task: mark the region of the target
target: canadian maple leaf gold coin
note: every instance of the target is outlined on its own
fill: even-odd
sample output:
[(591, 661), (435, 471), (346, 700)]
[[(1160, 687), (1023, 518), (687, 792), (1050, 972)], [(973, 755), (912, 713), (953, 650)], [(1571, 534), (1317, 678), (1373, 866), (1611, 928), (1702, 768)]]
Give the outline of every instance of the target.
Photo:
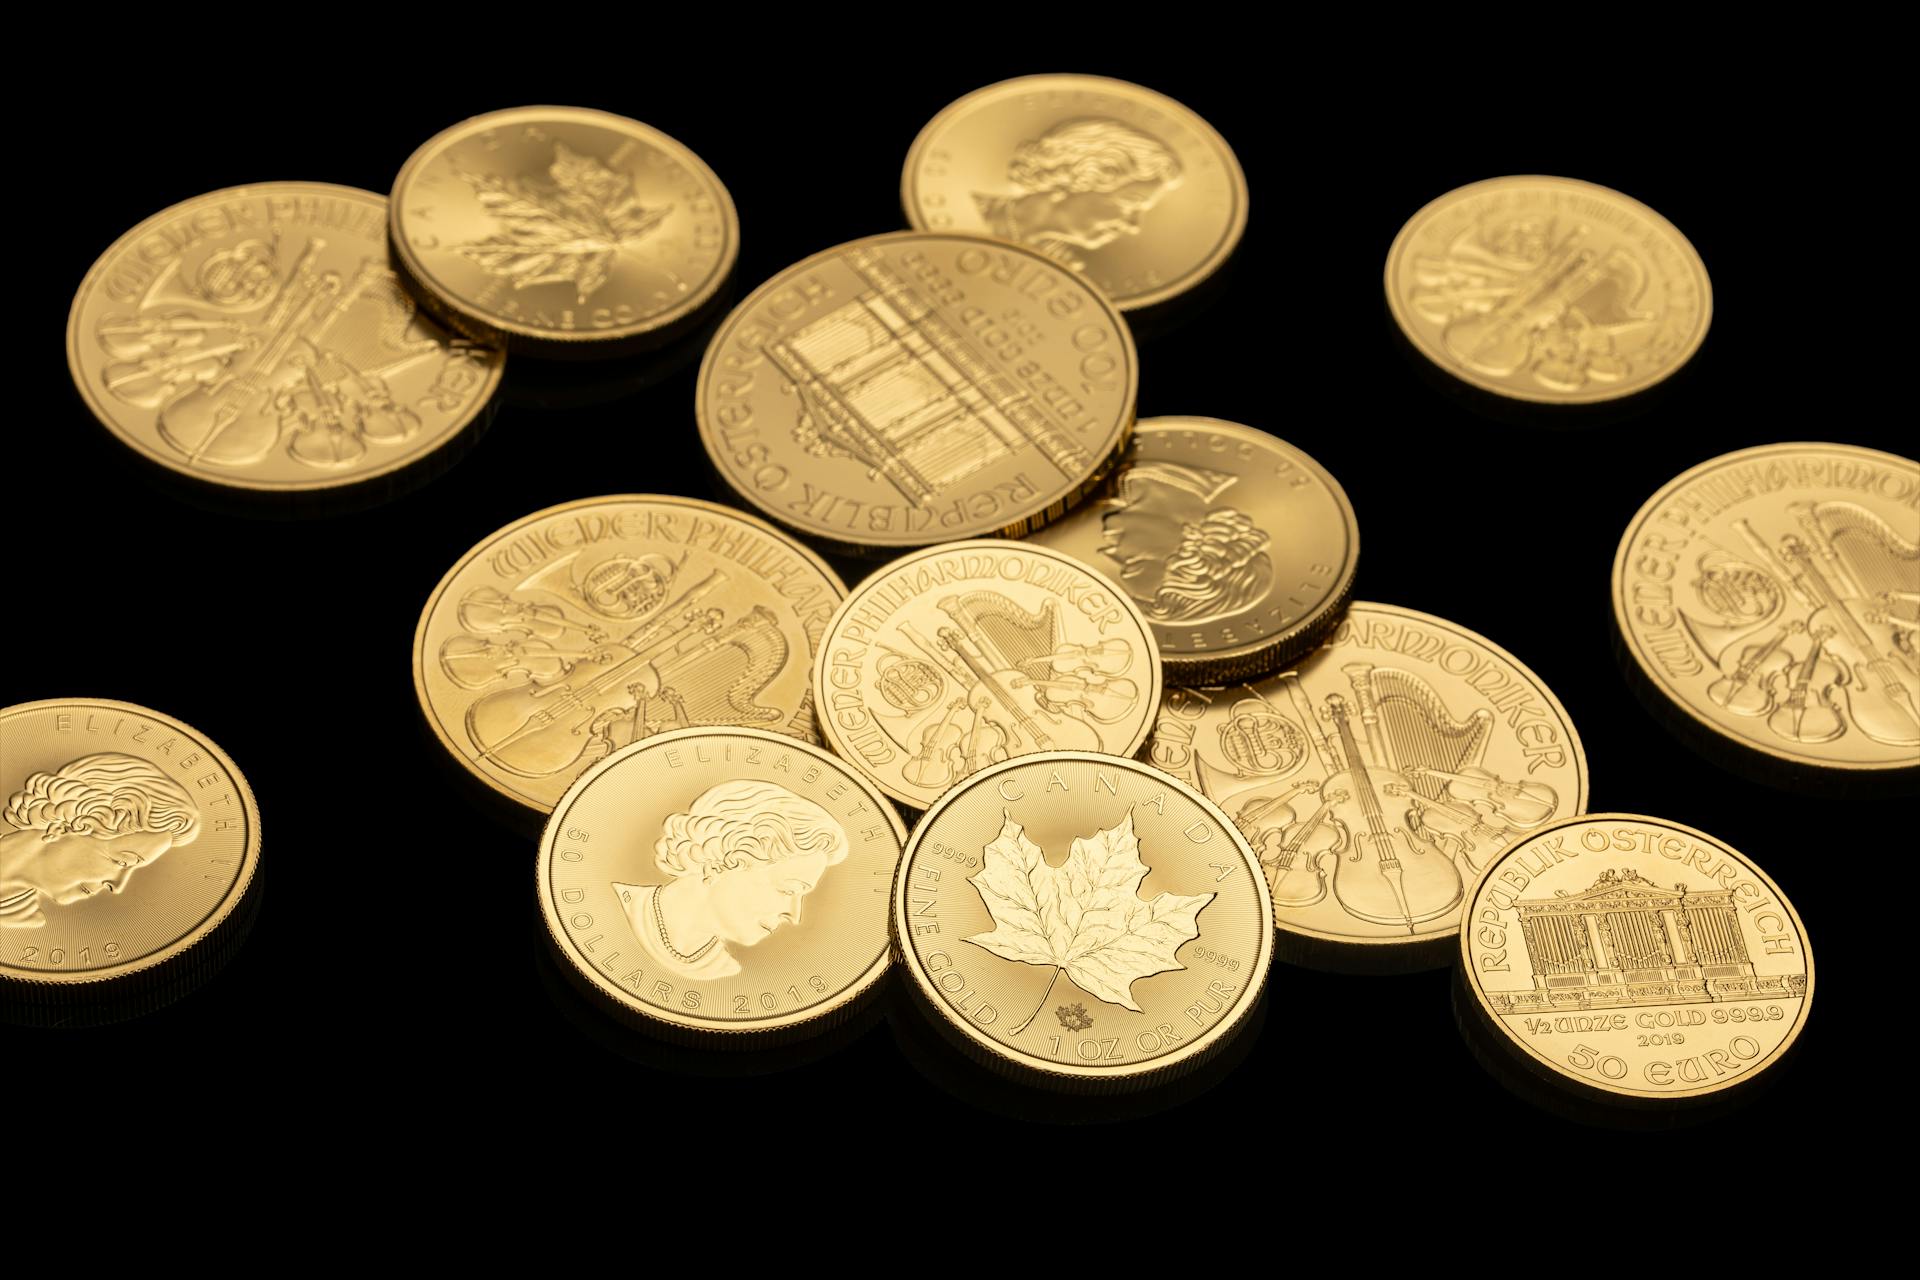
[(1353, 588), (1360, 534), (1351, 504), (1336, 479), (1302, 450), (1259, 430), (1210, 418), (1179, 415), (1139, 421), (1120, 464), (1099, 495), (1024, 539), (1071, 555), (1114, 579), (1150, 619), (1169, 680), (1183, 686), (1262, 676), (1312, 648), (1341, 615)]
[(1896, 781), (1920, 772), (1920, 462), (1842, 443), (1786, 443), (1753, 447), (1704, 461), (1661, 487), (1632, 519), (1616, 551), (1611, 590), (1615, 622), (1634, 669), (1679, 725), (1726, 749), (1731, 763), (1749, 762), (1811, 780)]
[(755, 729), (699, 728), (665, 733), (627, 747), (583, 773), (556, 805), (542, 837), (537, 866), (539, 899), (550, 937), (568, 971), (609, 1011), (632, 1026), (676, 1040), (715, 1047), (746, 1047), (802, 1037), (836, 1025), (873, 995), (889, 961), (887, 903), (906, 832), (893, 806), (843, 761), (814, 746)]
[(334, 491), (420, 470), (455, 442), (473, 434), (500, 381), (504, 357), (497, 348), (456, 336), (419, 311), (391, 268), (386, 238), (387, 202), (379, 195), (331, 184), (281, 182), (226, 189), (180, 203), (140, 223), (103, 252), (75, 293), (67, 330), (68, 365), (83, 401), (110, 433), (145, 459), (196, 482), (266, 495)]
[(737, 306), (719, 327), (704, 357), (696, 391), (696, 414), (703, 444), (722, 477), (746, 501), (774, 520), (848, 554), (872, 556), (961, 538), (1022, 534), (1055, 518), (1107, 473), (1132, 425), (1139, 366), (1131, 334), (1114, 305), (1083, 277), (1026, 248), (964, 235), (907, 232), (870, 237), (827, 250), (778, 273)]
[(1587, 757), (1569, 714), (1541, 679), (1504, 648), (1455, 623), (1397, 606), (1356, 601), (1319, 648), (1279, 674), (1258, 682), (1167, 690), (1144, 756), (1220, 804), (1256, 852), (1270, 886), (1283, 958), (1312, 967), (1364, 973), (1432, 968), (1450, 963), (1468, 886), (1499, 853), (1550, 821), (1584, 811), (1589, 790)]
[(1124, 311), (1150, 307), (1195, 289), (1232, 256), (1249, 216), (1247, 182), (1234, 153), (1219, 133), (1191, 109), (1153, 90), (1107, 77), (1053, 74), (1022, 77), (987, 86), (952, 103), (927, 124), (909, 149), (902, 178), (902, 201), (910, 225), (920, 230), (973, 233), (1025, 245), (1091, 280)]
[(252, 791), (234, 762), (204, 735), (169, 716), (122, 701), (78, 698), (35, 701), (0, 709), (0, 1003), (28, 1010), (113, 1002), (134, 1013), (182, 994), (217, 969), (244, 936), (251, 918), (261, 845), (260, 817)]
[(1625, 1106), (1689, 1102), (1748, 1088), (1782, 1060), (1805, 1025), (1813, 993), (1814, 965), (1804, 925), (1778, 885), (1747, 856), (1705, 832), (1668, 820), (1618, 812), (1575, 816), (1541, 828), (1491, 861), (1473, 888), (1460, 937), (1461, 977), (1471, 998), (1472, 1020), (1462, 1028), (1488, 1040), (1532, 1075), (1588, 1101)]
[(424, 143), (404, 165), (394, 185), (390, 233), (398, 263), (425, 302), (461, 331), (504, 344), (510, 349), (550, 357), (615, 355), (670, 336), (718, 293), (738, 256), (739, 222), (727, 188), (694, 152), (657, 129), (625, 117), (581, 108), (542, 106), (496, 111), (463, 121)]
[(1516, 176), (1487, 179), (1441, 195), (1410, 217), (1391, 245), (1385, 268), (1385, 292), (1394, 320), (1414, 349), (1448, 374), (1493, 395), (1543, 404), (1573, 405), (1611, 400), (1641, 392), (1671, 376), (1699, 350), (1712, 318), (1712, 290), (1704, 263), (1687, 238), (1661, 215), (1629, 196), (1593, 183), (1560, 177)]
[(1078, 752), (1048, 752), (1001, 762), (948, 792), (917, 824), (896, 878), (891, 912), (895, 944), (917, 1004), (950, 1039), (983, 1064), (1034, 1084), (1073, 1091), (1116, 1092), (1158, 1084), (1200, 1065), (1234, 1036), (1262, 993), (1273, 954), (1270, 901), (1258, 861), (1222, 812), (1197, 792), (1138, 761)]

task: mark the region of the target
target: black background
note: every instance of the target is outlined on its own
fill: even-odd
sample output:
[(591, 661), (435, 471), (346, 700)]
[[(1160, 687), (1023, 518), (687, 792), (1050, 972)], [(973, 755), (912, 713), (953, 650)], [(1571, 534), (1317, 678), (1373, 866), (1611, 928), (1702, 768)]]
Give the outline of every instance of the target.
[[(1614, 1180), (1536, 1153), (1577, 1152), (1572, 1165), (1637, 1151), (1516, 1100), (1474, 1062), (1453, 1025), (1447, 973), (1361, 980), (1275, 966), (1262, 1025), (1238, 1067), (1203, 1094), (1095, 1131), (1078, 1147), (1017, 1129), (1018, 1097), (930, 1079), (931, 1048), (875, 1024), (822, 1059), (760, 1075), (595, 1034), (547, 989), (536, 932), (532, 840), (498, 822), (448, 777), (414, 702), (408, 657), (420, 605), (452, 560), (492, 530), (545, 505), (608, 492), (713, 493), (693, 420), (698, 343), (651, 387), (593, 407), (541, 408), (530, 402), (598, 371), (508, 370), (508, 399), (469, 455), (432, 483), (375, 509), (317, 519), (268, 519), (204, 510), (158, 484), (93, 422), (73, 391), (57, 334), (75, 285), (107, 244), (154, 211), (221, 186), (280, 179), (330, 181), (383, 192), (418, 143), (468, 114), (527, 101), (574, 101), (643, 118), (695, 148), (731, 188), (744, 228), (738, 290), (832, 243), (901, 226), (899, 168), (914, 134), (941, 106), (980, 84), (1061, 64), (1152, 84), (1206, 115), (1236, 149), (1251, 183), (1251, 223), (1220, 296), (1176, 330), (1141, 337), (1140, 414), (1209, 414), (1269, 429), (1314, 453), (1347, 487), (1364, 531), (1356, 597), (1424, 609), (1486, 634), (1530, 664), (1570, 709), (1591, 760), (1592, 807), (1668, 816), (1720, 836), (1765, 867), (1801, 911), (1818, 957), (1819, 995), (1798, 1053), (1749, 1107), (1697, 1130), (1702, 1147), (1782, 1159), (1817, 1144), (1860, 1059), (1865, 893), (1851, 854), (1893, 827), (1894, 801), (1810, 799), (1727, 774), (1678, 742), (1632, 698), (1611, 653), (1607, 571), (1624, 525), (1653, 490), (1696, 461), (1755, 443), (1822, 438), (1898, 450), (1890, 424), (1855, 401), (1827, 355), (1860, 335), (1832, 329), (1792, 291), (1769, 183), (1832, 166), (1821, 114), (1778, 82), (1734, 109), (1652, 85), (1661, 109), (1591, 111), (1557, 99), (1460, 101), (1435, 83), (1394, 98), (1363, 78), (1324, 96), (1289, 89), (1275, 69), (1174, 56), (919, 63), (878, 90), (836, 80), (812, 52), (762, 92), (724, 65), (636, 72), (623, 92), (487, 76), (215, 103), (189, 144), (175, 131), (110, 129), (110, 105), (76, 108), (75, 129), (112, 138), (62, 178), (64, 198), (25, 266), (46, 320), (26, 338), (28, 400), (15, 404), (4, 530), (13, 555), (5, 616), (14, 644), (0, 701), (102, 695), (179, 716), (221, 744), (251, 778), (263, 812), (265, 896), (257, 927), (233, 963), (203, 990), (141, 1021), (92, 1030), (5, 1031), (9, 1060), (63, 1098), (77, 1079), (114, 1079), (112, 1107), (16, 1110), (22, 1150), (87, 1136), (156, 1143), (216, 1127), (222, 1157), (316, 1143), (493, 1174), (524, 1141), (558, 1158), (657, 1142), (679, 1177), (771, 1147), (883, 1168), (907, 1154), (1012, 1169), (1007, 1152), (1165, 1150), (1197, 1172), (1216, 1154), (1325, 1160), (1332, 1169), (1406, 1158), (1439, 1205), (1460, 1153), (1480, 1172)], [(1713, 326), (1699, 355), (1663, 391), (1616, 414), (1496, 416), (1432, 384), (1395, 344), (1379, 286), (1386, 247), (1404, 220), (1434, 195), (1492, 174), (1558, 172), (1624, 190), (1671, 218), (1705, 257), (1715, 290)]]

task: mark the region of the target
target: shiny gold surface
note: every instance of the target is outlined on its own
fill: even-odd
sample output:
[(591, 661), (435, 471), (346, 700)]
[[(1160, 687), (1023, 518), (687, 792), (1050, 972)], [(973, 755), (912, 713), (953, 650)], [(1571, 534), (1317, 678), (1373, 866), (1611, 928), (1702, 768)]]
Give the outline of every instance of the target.
[(1264, 987), (1273, 952), (1270, 906), (1258, 863), (1223, 813), (1188, 787), (1138, 762), (1078, 752), (1053, 752), (1002, 762), (947, 793), (917, 825), (896, 879), (892, 908), (894, 943), (912, 991), (940, 1029), (986, 1066), (1047, 1087), (1093, 1092), (1139, 1088), (1193, 1069), (1234, 1035)]
[(631, 742), (673, 729), (736, 724), (768, 729), (809, 742), (818, 741), (810, 684), (811, 663), (829, 618), (846, 593), (838, 576), (813, 553), (755, 518), (695, 499), (650, 494), (582, 499), (531, 514), (482, 540), (444, 576), (422, 611), (412, 651), (415, 691), (434, 734), (461, 765), (486, 785), (520, 804), (546, 813), (585, 769)]
[(1632, 520), (1614, 558), (1612, 597), (1616, 623), (1637, 668), (1678, 710), (1730, 743), (1799, 767), (1881, 775), (1920, 766), (1920, 462), (1838, 443), (1792, 443), (1756, 447), (1710, 459), (1664, 485)]
[(280, 492), (333, 489), (380, 478), (420, 461), (461, 434), (485, 408), (502, 376), (502, 353), (452, 335), (417, 310), (389, 266), (383, 197), (338, 185), (283, 182), (225, 189), (174, 206), (137, 225), (100, 256), (76, 292), (67, 328), (68, 365), (85, 402), (110, 432), (145, 458), (198, 480), (239, 489)]
[(734, 1046), (825, 1030), (872, 992), (888, 964), (886, 901), (907, 832), (890, 804), (841, 761), (816, 747), (755, 729), (696, 729), (664, 734), (621, 751), (583, 774), (556, 806), (540, 843), (538, 894), (552, 940), (566, 961), (626, 1020), (670, 1037)]
[(1265, 675), (1311, 648), (1337, 618), (1352, 592), (1360, 535), (1351, 505), (1339, 483), (1305, 452), (1262, 431), (1210, 418), (1182, 416), (1140, 420), (1120, 465), (1103, 493), (1026, 539), (1067, 553), (1113, 578), (1151, 620), (1169, 681), (1181, 684), (1206, 684)]
[(998, 761), (1038, 751), (1078, 750), (1131, 756), (1146, 738), (1162, 689), (1161, 665), (1150, 628), (1140, 610), (1106, 578), (1060, 552), (996, 539), (940, 545), (901, 558), (856, 586), (827, 627), (813, 671), (814, 697), (827, 743), (889, 795), (916, 809), (924, 809), (960, 780)]
[(1131, 334), (1111, 304), (1086, 281), (1029, 250), (957, 235), (898, 233), (858, 240), (814, 256), (778, 274), (741, 303), (720, 327), (702, 364), (695, 407), (703, 443), (722, 476), (744, 499), (783, 524), (858, 555), (993, 534), (1020, 534), (1055, 517), (1105, 474), (1132, 426), (1138, 370)]
[(1684, 235), (1658, 213), (1630, 197), (1593, 183), (1558, 177), (1520, 176), (1489, 179), (1447, 192), (1417, 212), (1396, 236), (1386, 260), (1385, 289), (1394, 320), (1414, 347), (1443, 370), (1482, 390), (1523, 401), (1566, 405), (1604, 401), (1640, 392), (1670, 376), (1697, 351), (1711, 322), (1712, 290), (1704, 264)]
[(133, 704), (101, 699), (56, 699), (9, 706), (0, 715), (0, 899), (0, 987), (20, 988), (84, 988), (92, 997), (185, 965), (184, 956), (226, 922), (253, 882), (260, 856), (260, 818), (254, 798), (242, 773), (218, 746), (179, 721)]
[(395, 180), (391, 238), (406, 275), (461, 329), (538, 354), (578, 354), (645, 337), (693, 314), (719, 290), (738, 255), (739, 223), (727, 188), (693, 152), (658, 130), (621, 116), (579, 108), (540, 106), (490, 112), (446, 129), (415, 152)]
[(1813, 989), (1813, 962), (1801, 920), (1775, 883), (1746, 856), (1701, 831), (1663, 819), (1612, 813), (1573, 817), (1543, 828), (1492, 861), (1473, 889), (1460, 949), (1463, 972), (1482, 1024), (1557, 1084), (1616, 1101), (1693, 1098), (1745, 1085), (1783, 1057), (1805, 1023)]
[(910, 225), (920, 230), (969, 232), (1024, 244), (1093, 280), (1124, 311), (1172, 299), (1206, 279), (1231, 255), (1247, 223), (1248, 195), (1245, 176), (1226, 141), (1198, 115), (1170, 98), (1132, 83), (1087, 75), (1039, 75), (1010, 80), (978, 90), (946, 107), (922, 130), (909, 151), (902, 179), (902, 199)]
[(1236, 823), (1264, 867), (1288, 956), (1321, 967), (1369, 970), (1425, 968), (1449, 963), (1467, 886), (1506, 849), (1549, 821), (1584, 810), (1588, 793), (1587, 757), (1567, 712), (1537, 676), (1505, 650), (1463, 627), (1415, 610), (1357, 601), (1323, 644), (1292, 670), (1253, 685), (1168, 690), (1144, 757), (1207, 795)]

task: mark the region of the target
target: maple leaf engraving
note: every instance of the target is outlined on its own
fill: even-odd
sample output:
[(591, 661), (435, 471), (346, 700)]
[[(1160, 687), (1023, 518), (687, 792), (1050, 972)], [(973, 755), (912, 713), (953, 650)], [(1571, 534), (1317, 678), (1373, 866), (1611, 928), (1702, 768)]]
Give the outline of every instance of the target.
[(1178, 947), (1198, 936), (1197, 914), (1217, 895), (1176, 895), (1163, 891), (1147, 902), (1137, 895), (1146, 873), (1130, 809), (1120, 824), (1074, 840), (1064, 864), (1049, 867), (1040, 848), (1025, 837), (1023, 826), (1004, 813), (1001, 833), (985, 847), (982, 868), (971, 879), (996, 927), (965, 939), (1003, 958), (1056, 970), (1034, 1014), (1009, 1033), (1018, 1034), (1031, 1023), (1062, 973), (1099, 1000), (1136, 1012), (1141, 1011), (1130, 992), (1134, 981), (1184, 967), (1173, 956)]
[(1070, 1006), (1064, 1005), (1056, 1009), (1055, 1014), (1061, 1025), (1070, 1031), (1083, 1031), (1092, 1027), (1094, 1021), (1082, 1003), (1077, 1002)]
[(504, 179), (489, 174), (459, 173), (473, 189), (482, 208), (501, 224), (501, 231), (485, 240), (454, 247), (490, 274), (508, 278), (516, 290), (548, 283), (572, 283), (581, 305), (609, 278), (615, 257), (622, 248), (645, 237), (671, 212), (672, 204), (647, 209), (635, 198), (632, 176), (613, 171), (595, 159), (556, 142), (555, 159), (548, 172), (550, 186), (519, 177)]

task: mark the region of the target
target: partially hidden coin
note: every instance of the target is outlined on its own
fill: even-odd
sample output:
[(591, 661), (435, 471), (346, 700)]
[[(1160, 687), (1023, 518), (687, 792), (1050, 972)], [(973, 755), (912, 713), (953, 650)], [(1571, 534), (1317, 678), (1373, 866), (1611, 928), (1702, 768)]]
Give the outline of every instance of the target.
[(742, 725), (818, 742), (810, 683), (813, 657), (845, 589), (837, 575), (812, 552), (752, 516), (691, 498), (625, 494), (580, 500), (533, 513), (486, 537), (451, 567), (428, 599), (417, 627), (412, 656), (415, 690), (430, 727), (453, 758), (482, 783), (527, 809), (548, 813), (582, 771), (632, 742), (680, 728)]
[(1092, 279), (1123, 310), (1148, 307), (1186, 293), (1215, 272), (1229, 258), (1247, 225), (1248, 186), (1236, 156), (1221, 136), (1196, 113), (1165, 95), (1124, 81), (1089, 75), (1035, 75), (994, 84), (967, 95), (941, 111), (913, 141), (902, 176), (902, 200), (909, 223), (920, 230), (969, 232), (1023, 244)]
[(248, 782), (225, 752), (191, 727), (152, 710), (116, 700), (77, 698), (30, 702), (0, 710), (0, 964), (0, 1002), (47, 1009), (112, 1001), (136, 1011), (182, 994), (213, 973), (243, 937), (251, 914), (261, 850), (260, 815)]
[(498, 385), (504, 361), (500, 351), (453, 335), (420, 313), (389, 266), (385, 198), (352, 188), (316, 183), (281, 182), (226, 189), (177, 204), (132, 228), (101, 255), (76, 292), (66, 332), (69, 368), (86, 405), (115, 437), (148, 460), (192, 479), (233, 489), (278, 493), (339, 489), (380, 479), (424, 461), (475, 423)]
[(1392, 316), (1409, 343), (1438, 368), (1482, 391), (1522, 401), (1566, 405), (1612, 400), (1646, 390), (1677, 372), (1701, 346), (1712, 318), (1712, 288), (1701, 257), (1677, 227), (1639, 201), (1597, 184), (1559, 177), (1515, 176), (1488, 179), (1445, 193), (1414, 214), (1393, 240), (1385, 267), (1385, 289)]
[(895, 946), (914, 1000), (953, 1043), (990, 1068), (1044, 1087), (1083, 1092), (1120, 1092), (1159, 1084), (1200, 1065), (1239, 1030), (1264, 988), (1275, 948), (1266, 880), (1245, 841), (1217, 807), (1189, 787), (1137, 761), (1077, 752), (1051, 752), (1002, 762), (969, 778), (942, 798), (916, 826), (896, 879), (892, 912)]
[(1663, 486), (1632, 519), (1615, 554), (1611, 590), (1615, 621), (1631, 661), (1662, 703), (1744, 760), (1837, 779), (1893, 778), (1920, 769), (1920, 462), (1842, 443), (1784, 443), (1741, 450), (1702, 462)]
[(740, 496), (776, 521), (851, 554), (876, 554), (963, 538), (1024, 533), (1056, 517), (1096, 483), (1112, 465), (1133, 423), (1138, 364), (1127, 324), (1095, 286), (1031, 250), (963, 235), (908, 232), (857, 240), (806, 259), (764, 283), (723, 321), (704, 358), (695, 397), (701, 440), (719, 473)]
[(555, 807), (539, 847), (537, 891), (551, 941), (567, 966), (608, 1011), (637, 1028), (674, 1040), (716, 1047), (746, 1047), (802, 1037), (832, 1027), (871, 997), (889, 962), (887, 902), (906, 832), (893, 806), (843, 761), (811, 745), (760, 730), (708, 728), (671, 732), (628, 747), (583, 773)]
[(1034, 752), (1070, 749), (1131, 756), (1145, 740), (1160, 702), (1163, 676), (1153, 632), (1138, 607), (1108, 579), (1059, 551), (1000, 540), (980, 540), (932, 547), (896, 560), (855, 587), (829, 623), (814, 664), (814, 695), (826, 743), (895, 800), (924, 810), (952, 786), (991, 764)]
[(1100, 570), (1121, 586), (1151, 621), (1169, 682), (1185, 686), (1264, 676), (1314, 647), (1337, 620), (1351, 593), (1360, 545), (1354, 511), (1338, 481), (1305, 452), (1263, 431), (1210, 418), (1183, 416), (1140, 420), (1118, 468), (1102, 493), (1026, 539), (1066, 553)]
[(1373, 972), (1433, 968), (1451, 963), (1467, 890), (1480, 872), (1536, 828), (1584, 810), (1589, 792), (1586, 754), (1567, 711), (1539, 677), (1505, 649), (1464, 627), (1411, 609), (1357, 601), (1324, 643), (1290, 670), (1251, 685), (1168, 689), (1144, 756), (1218, 803), (1254, 849), (1270, 886), (1283, 959), (1330, 970)]
[(1721, 1095), (1749, 1086), (1784, 1058), (1805, 1024), (1813, 992), (1814, 966), (1804, 925), (1778, 885), (1748, 857), (1705, 832), (1665, 819), (1611, 812), (1568, 818), (1532, 833), (1491, 862), (1473, 889), (1458, 950), (1472, 1017), (1462, 1030), (1488, 1037), (1536, 1078), (1587, 1101), (1629, 1107)]
[(520, 352), (547, 357), (617, 356), (670, 336), (718, 293), (738, 257), (739, 223), (728, 189), (695, 153), (657, 129), (621, 116), (583, 108), (536, 106), (491, 112), (454, 125), (420, 146), (395, 178), (390, 230), (397, 262), (422, 299), (454, 327)]

